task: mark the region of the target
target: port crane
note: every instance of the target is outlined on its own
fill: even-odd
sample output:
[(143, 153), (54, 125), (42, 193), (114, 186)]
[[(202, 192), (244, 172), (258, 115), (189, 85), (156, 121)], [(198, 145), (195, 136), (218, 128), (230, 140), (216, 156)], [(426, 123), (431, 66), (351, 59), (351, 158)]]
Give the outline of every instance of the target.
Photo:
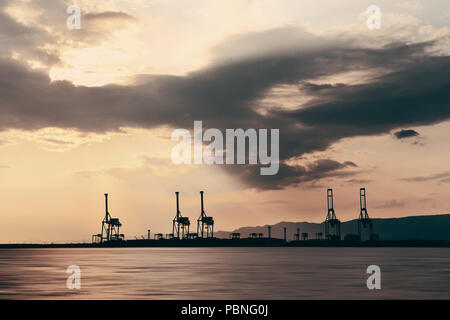
[(172, 233), (173, 237), (179, 239), (183, 239), (187, 238), (189, 234), (190, 222), (189, 218), (187, 217), (182, 217), (179, 207), (179, 191), (175, 192), (176, 196), (176, 204), (177, 210), (176, 215), (173, 220), (173, 226)]
[(366, 192), (365, 188), (360, 188), (360, 214), (357, 222), (358, 224), (358, 233), (361, 240), (362, 240), (362, 233), (363, 229), (368, 228), (369, 230), (369, 239), (372, 240), (373, 238), (373, 222), (370, 218), (367, 211)]
[(206, 231), (206, 238), (213, 238), (214, 236), (214, 221), (213, 217), (208, 217), (205, 212), (204, 209), (204, 197), (203, 199), (204, 192), (200, 190), (201, 200), (201, 212), (200, 216), (197, 221), (197, 233), (198, 237), (204, 238), (204, 234)]
[(124, 240), (124, 234), (120, 234), (120, 228), (122, 225), (118, 218), (112, 218), (109, 212), (108, 207), (108, 195), (109, 194), (105, 193), (105, 216), (102, 222), (102, 228), (100, 234), (93, 235), (92, 240), (93, 243), (101, 243), (111, 241), (117, 241)]
[(341, 224), (340, 220), (338, 220), (335, 214), (334, 206), (333, 193), (333, 189), (328, 189), (327, 192), (327, 204), (328, 210), (326, 218), (324, 222), (325, 230), (325, 237), (329, 240), (341, 240)]

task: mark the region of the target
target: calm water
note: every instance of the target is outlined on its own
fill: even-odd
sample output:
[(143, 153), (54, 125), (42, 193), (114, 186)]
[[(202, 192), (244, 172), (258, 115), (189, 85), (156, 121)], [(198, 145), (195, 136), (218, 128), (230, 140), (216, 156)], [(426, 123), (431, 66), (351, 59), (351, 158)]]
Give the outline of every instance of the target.
[[(187, 248), (118, 248), (114, 249), (0, 249), (0, 298), (13, 299), (208, 299), (376, 299), (382, 298), (395, 299), (450, 299), (450, 249), (406, 248)], [(382, 290), (368, 290), (366, 286), (366, 267), (373, 264), (380, 265)], [(69, 265), (78, 265), (81, 269), (81, 290), (70, 290), (66, 288), (66, 270)]]

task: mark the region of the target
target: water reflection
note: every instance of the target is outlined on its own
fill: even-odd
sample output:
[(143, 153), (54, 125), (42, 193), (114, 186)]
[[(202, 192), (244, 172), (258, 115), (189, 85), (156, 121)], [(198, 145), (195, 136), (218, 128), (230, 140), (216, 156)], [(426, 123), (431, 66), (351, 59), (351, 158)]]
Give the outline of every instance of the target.
[[(113, 249), (93, 248), (69, 249), (0, 249), (0, 297), (8, 299), (239, 299), (369, 299), (377, 298), (450, 299), (450, 250), (443, 248), (432, 249), (426, 248), (204, 248), (122, 248)], [(380, 265), (382, 273), (382, 291), (369, 291), (366, 287), (366, 267), (372, 264)], [(70, 290), (66, 288), (67, 268), (70, 264), (81, 267), (81, 290)]]

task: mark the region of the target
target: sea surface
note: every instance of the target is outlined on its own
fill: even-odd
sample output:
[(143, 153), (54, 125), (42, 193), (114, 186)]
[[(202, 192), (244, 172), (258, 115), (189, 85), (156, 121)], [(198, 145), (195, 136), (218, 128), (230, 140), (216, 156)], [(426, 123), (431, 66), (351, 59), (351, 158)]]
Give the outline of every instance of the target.
[[(450, 299), (450, 249), (442, 248), (71, 248), (65, 249), (0, 249), (0, 299), (221, 299), (225, 300), (232, 299)], [(366, 285), (368, 265), (378, 265), (381, 270), (381, 290), (369, 290)], [(81, 273), (80, 290), (67, 288), (67, 268), (72, 265), (79, 266)]]

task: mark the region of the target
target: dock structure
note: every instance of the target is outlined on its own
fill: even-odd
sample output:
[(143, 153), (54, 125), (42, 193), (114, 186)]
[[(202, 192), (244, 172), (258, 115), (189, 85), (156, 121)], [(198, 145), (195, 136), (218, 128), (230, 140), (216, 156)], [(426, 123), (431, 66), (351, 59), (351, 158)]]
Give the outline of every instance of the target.
[[(101, 233), (92, 235), (92, 245), (107, 246), (127, 246), (127, 243), (138, 246), (223, 246), (229, 243), (234, 246), (309, 246), (313, 245), (326, 246), (342, 246), (346, 243), (354, 245), (364, 245), (364, 240), (370, 245), (380, 240), (378, 236), (373, 234), (373, 222), (367, 211), (366, 188), (360, 188), (360, 213), (357, 220), (358, 228), (358, 234), (347, 234), (341, 242), (341, 222), (336, 216), (334, 205), (333, 189), (329, 188), (327, 192), (327, 216), (323, 223), (325, 232), (315, 232), (315, 239), (306, 232), (301, 233), (300, 228), (296, 227), (293, 240), (288, 240), (287, 227), (283, 227), (283, 239), (274, 238), (272, 234), (272, 226), (267, 225), (267, 237), (261, 231), (249, 233), (248, 238), (241, 237), (241, 233), (234, 232), (229, 234), (229, 239), (222, 239), (214, 238), (214, 219), (206, 214), (204, 203), (204, 191), (200, 191), (200, 215), (197, 221), (197, 232), (190, 232), (190, 221), (188, 217), (183, 217), (180, 210), (180, 204), (179, 191), (175, 192), (176, 198), (176, 214), (172, 222), (172, 234), (153, 233), (153, 240), (150, 228), (147, 229), (147, 236), (135, 237), (135, 240), (124, 241), (124, 235), (120, 233), (121, 223), (118, 218), (114, 218), (110, 215), (108, 205), (108, 193), (105, 194), (105, 216), (102, 222)], [(363, 229), (368, 229), (369, 235), (368, 239), (362, 239)]]
[(360, 212), (359, 217), (357, 222), (358, 226), (358, 234), (361, 240), (363, 239), (362, 236), (363, 229), (369, 228), (369, 240), (372, 240), (374, 238), (373, 229), (373, 224), (372, 220), (369, 216), (367, 211), (366, 192), (365, 188), (360, 188)]
[(241, 234), (239, 233), (230, 233), (230, 239), (234, 239), (235, 240), (240, 239)]
[(173, 220), (173, 226), (172, 230), (173, 238), (180, 239), (184, 239), (188, 237), (190, 225), (190, 222), (188, 217), (184, 217), (181, 215), (179, 203), (179, 191), (175, 192), (176, 196), (176, 206), (177, 210), (176, 215)]
[(325, 236), (327, 240), (341, 240), (341, 224), (340, 220), (337, 219), (334, 208), (333, 189), (328, 189), (327, 192), (327, 204), (328, 210), (326, 218), (324, 222)]
[(105, 216), (102, 222), (101, 234), (96, 234), (92, 236), (92, 243), (100, 243), (112, 241), (119, 241), (124, 240), (124, 235), (120, 233), (120, 228), (122, 225), (118, 218), (112, 218), (109, 212), (108, 207), (108, 195), (109, 194), (105, 193)]
[(188, 233), (186, 237), (188, 239), (197, 239), (198, 237), (198, 233)]
[(155, 233), (154, 235), (154, 239), (156, 240), (160, 240), (164, 239), (164, 235), (161, 233)]
[(207, 216), (204, 210), (204, 201), (203, 194), (204, 196), (204, 191), (200, 191), (201, 199), (201, 212), (200, 216), (197, 221), (197, 237), (200, 238), (204, 238), (205, 233), (206, 231), (206, 238), (213, 238), (214, 236), (214, 221), (213, 217), (211, 217)]
[(297, 228), (297, 231), (294, 235), (294, 240), (299, 241), (300, 239), (301, 234), (300, 232), (300, 228)]

